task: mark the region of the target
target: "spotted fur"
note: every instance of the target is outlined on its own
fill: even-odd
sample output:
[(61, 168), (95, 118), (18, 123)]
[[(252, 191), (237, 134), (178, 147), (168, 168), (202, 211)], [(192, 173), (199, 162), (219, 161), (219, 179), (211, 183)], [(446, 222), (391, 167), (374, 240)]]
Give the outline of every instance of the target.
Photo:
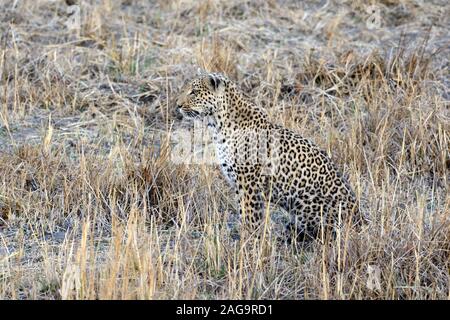
[(212, 134), (221, 170), (226, 179), (235, 190), (240, 200), (240, 211), (246, 224), (252, 229), (259, 226), (268, 202), (282, 207), (290, 213), (291, 220), (288, 224), (289, 229), (297, 231), (297, 235), (315, 237), (321, 226), (335, 226), (338, 221), (345, 221), (359, 212), (354, 194), (349, 185), (338, 171), (330, 158), (314, 144), (293, 131), (271, 122), (265, 110), (251, 102), (238, 88), (235, 84), (223, 75), (213, 73), (198, 76), (184, 85), (177, 100), (177, 112), (184, 117), (190, 119), (206, 119)]

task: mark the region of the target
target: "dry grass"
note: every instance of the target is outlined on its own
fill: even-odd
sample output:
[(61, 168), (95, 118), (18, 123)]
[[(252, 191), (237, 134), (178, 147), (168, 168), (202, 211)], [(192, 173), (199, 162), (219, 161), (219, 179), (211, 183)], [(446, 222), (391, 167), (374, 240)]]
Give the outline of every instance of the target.
[[(69, 30), (65, 1), (0, 1), (0, 19), (0, 299), (212, 299), (216, 298), (297, 299), (446, 299), (450, 297), (449, 95), (448, 6), (413, 0), (371, 2), (379, 7), (383, 24), (372, 31), (366, 27), (367, 14), (365, 1), (349, 1), (338, 4), (315, 1), (204, 1), (81, 1), (80, 29)], [(175, 165), (170, 161), (171, 133), (180, 125), (171, 118), (172, 101), (184, 80), (200, 68), (226, 73), (241, 85), (256, 102), (268, 109), (274, 120), (294, 129), (326, 149), (349, 177), (370, 223), (359, 235), (345, 229), (327, 244), (313, 243), (307, 247), (294, 248), (269, 236), (262, 243), (254, 239), (232, 240), (229, 224), (235, 203), (228, 188), (215, 167), (207, 165)]]

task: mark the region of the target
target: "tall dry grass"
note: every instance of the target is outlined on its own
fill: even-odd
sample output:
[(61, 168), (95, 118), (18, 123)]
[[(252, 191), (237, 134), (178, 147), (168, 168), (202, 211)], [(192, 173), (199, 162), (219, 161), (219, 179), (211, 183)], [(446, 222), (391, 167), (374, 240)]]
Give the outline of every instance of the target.
[[(367, 29), (366, 3), (355, 1), (336, 3), (281, 1), (80, 1), (80, 28), (70, 29), (66, 22), (72, 18), (64, 1), (28, 1), (0, 2), (0, 258), (0, 299), (9, 299), (349, 299), (448, 299), (450, 295), (449, 257), (450, 243), (448, 64), (448, 6), (415, 1), (375, 1), (383, 22), (377, 29)], [(171, 117), (172, 102), (184, 80), (197, 72), (197, 68), (223, 72), (239, 83), (252, 99), (266, 108), (275, 122), (284, 124), (316, 142), (338, 163), (353, 185), (369, 225), (360, 233), (344, 228), (328, 243), (288, 244), (276, 238), (277, 221), (266, 220), (269, 232), (263, 240), (233, 237), (235, 200), (214, 165), (178, 165), (171, 162), (172, 135), (181, 125)]]

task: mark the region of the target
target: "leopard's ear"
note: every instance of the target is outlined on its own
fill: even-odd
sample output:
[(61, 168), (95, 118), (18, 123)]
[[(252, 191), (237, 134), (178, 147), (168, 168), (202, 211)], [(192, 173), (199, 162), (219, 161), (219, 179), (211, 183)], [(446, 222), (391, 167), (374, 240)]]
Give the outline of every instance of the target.
[(206, 84), (208, 87), (212, 92), (216, 92), (218, 93), (223, 92), (224, 88), (225, 85), (223, 81), (218, 75), (214, 74), (209, 74), (205, 79)]

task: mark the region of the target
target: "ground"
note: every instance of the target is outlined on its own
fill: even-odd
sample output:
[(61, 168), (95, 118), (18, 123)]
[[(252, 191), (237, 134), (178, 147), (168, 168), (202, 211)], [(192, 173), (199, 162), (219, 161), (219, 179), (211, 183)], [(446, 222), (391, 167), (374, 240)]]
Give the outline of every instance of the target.
[[(370, 7), (363, 1), (158, 1), (88, 1), (0, 1), (0, 229), (0, 299), (161, 299), (170, 298), (203, 299), (221, 298), (292, 299), (440, 299), (450, 298), (449, 253), (450, 247), (449, 144), (449, 7), (446, 1), (377, 0)], [(172, 162), (173, 134), (180, 126), (171, 115), (174, 99), (185, 80), (197, 73), (198, 68), (225, 73), (242, 87), (254, 101), (268, 110), (272, 120), (295, 130), (316, 143), (332, 157), (352, 185), (369, 222), (368, 227), (359, 234), (343, 232), (327, 243), (318, 241), (306, 246), (282, 243), (269, 233), (263, 240), (238, 241), (232, 234), (234, 199), (216, 166), (205, 164), (189, 165)], [(276, 229), (276, 221), (268, 220), (267, 230)]]

